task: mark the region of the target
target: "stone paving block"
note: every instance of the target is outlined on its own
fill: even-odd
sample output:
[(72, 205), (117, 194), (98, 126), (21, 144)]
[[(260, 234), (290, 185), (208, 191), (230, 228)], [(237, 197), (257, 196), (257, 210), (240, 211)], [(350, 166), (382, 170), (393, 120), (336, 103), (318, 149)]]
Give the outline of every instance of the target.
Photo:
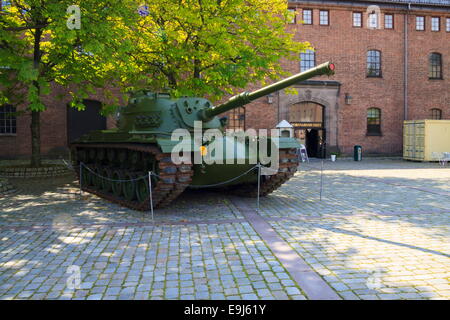
[(300, 290), (298, 288), (294, 287), (286, 287), (285, 290), (288, 293), (286, 294), (293, 295), (297, 295), (301, 294)]
[(210, 299), (210, 295), (209, 292), (205, 291), (200, 291), (195, 293), (195, 299), (199, 300)]
[(231, 295), (235, 295), (239, 293), (237, 292), (239, 292), (237, 288), (225, 288), (224, 291), (225, 295), (229, 296)]
[(346, 300), (360, 300), (361, 298), (351, 291), (341, 291), (343, 292), (339, 292), (339, 295), (343, 297)]
[(272, 295), (278, 300), (288, 300), (289, 298), (287, 294), (283, 291), (272, 291)]

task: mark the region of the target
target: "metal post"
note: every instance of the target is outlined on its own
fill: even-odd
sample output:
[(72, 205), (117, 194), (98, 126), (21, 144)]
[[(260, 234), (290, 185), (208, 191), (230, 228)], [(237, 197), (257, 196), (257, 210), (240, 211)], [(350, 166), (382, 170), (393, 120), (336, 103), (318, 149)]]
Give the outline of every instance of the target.
[(152, 190), (152, 186), (151, 177), (152, 173), (150, 170), (148, 174), (149, 183), (149, 187), (150, 201), (150, 206), (152, 218), (152, 223), (154, 219), (153, 207)]
[(260, 205), (260, 185), (261, 169), (261, 165), (259, 162), (257, 166), (258, 168), (258, 188), (257, 193), (258, 191), (257, 196), (257, 208), (259, 211)]
[(320, 186), (320, 201), (322, 200), (322, 196), (323, 182), (323, 163), (324, 163), (322, 159), (321, 164), (321, 171)]
[(80, 174), (79, 172), (80, 177), (79, 182), (80, 180), (80, 197), (82, 197), (82, 170), (83, 164), (84, 163), (80, 162)]

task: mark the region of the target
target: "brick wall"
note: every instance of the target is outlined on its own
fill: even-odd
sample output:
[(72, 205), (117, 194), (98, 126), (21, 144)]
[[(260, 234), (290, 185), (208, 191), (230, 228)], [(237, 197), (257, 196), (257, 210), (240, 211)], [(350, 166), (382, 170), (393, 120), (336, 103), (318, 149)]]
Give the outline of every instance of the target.
[[(57, 157), (61, 155), (67, 155), (67, 106), (70, 101), (70, 96), (67, 89), (61, 87), (54, 84), (52, 86), (52, 94), (48, 96), (43, 96), (43, 102), (46, 106), (46, 110), (41, 113), (41, 154), (48, 157)], [(0, 135), (0, 159), (25, 158), (31, 154), (31, 140), (30, 135), (31, 114), (27, 111), (26, 113), (17, 117), (17, 130), (16, 135)], [(96, 93), (88, 98), (104, 102), (108, 100), (102, 94), (101, 89)], [(114, 127), (115, 123), (112, 117), (107, 117), (107, 128)], [(26, 110), (25, 106), (17, 106), (17, 111)], [(114, 90), (117, 97), (120, 97), (118, 90)]]
[[(384, 13), (394, 14), (394, 29), (371, 29), (353, 27), (352, 11), (366, 12), (366, 8), (359, 6), (343, 6), (310, 4), (304, 5), (299, 1), (289, 5), (299, 13), (296, 25), (288, 25), (288, 30), (295, 33), (295, 38), (299, 41), (308, 41), (315, 47), (317, 64), (330, 60), (336, 64), (337, 72), (332, 78), (320, 77), (314, 79), (334, 80), (341, 83), (338, 107), (338, 145), (342, 153), (352, 153), (354, 144), (361, 144), (366, 153), (391, 154), (400, 154), (402, 150), (402, 124), (404, 117), (404, 26), (405, 11), (381, 6), (381, 26), (384, 26)], [(445, 18), (450, 16), (450, 9), (441, 12), (422, 10), (412, 11), (409, 16), (409, 29), (408, 53), (409, 62), (408, 119), (430, 118), (431, 108), (438, 108), (442, 110), (444, 119), (450, 119), (450, 33), (445, 31)], [(266, 105), (264, 98), (246, 107), (246, 126), (259, 128), (278, 122), (276, 104)], [(366, 78), (366, 55), (368, 50), (379, 50), (382, 54), (382, 78)], [(428, 55), (432, 52), (442, 53), (443, 60), (444, 80), (428, 80)], [(381, 136), (367, 136), (367, 108), (381, 108)], [(313, 9), (313, 25), (300, 25), (302, 8)], [(426, 31), (420, 32), (415, 30), (415, 14), (426, 16)], [(319, 25), (319, 9), (329, 10), (330, 23), (327, 27)], [(441, 32), (431, 32), (430, 26), (431, 16), (441, 16)], [(284, 68), (295, 74), (301, 70), (298, 61), (284, 62)], [(345, 93), (353, 97), (350, 105), (345, 104)], [(363, 24), (367, 21), (364, 15)]]

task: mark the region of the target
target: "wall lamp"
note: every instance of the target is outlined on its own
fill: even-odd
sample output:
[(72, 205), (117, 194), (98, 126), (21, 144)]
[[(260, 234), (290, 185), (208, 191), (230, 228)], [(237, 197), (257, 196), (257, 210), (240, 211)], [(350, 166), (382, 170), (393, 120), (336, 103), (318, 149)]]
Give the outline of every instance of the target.
[(350, 105), (351, 105), (351, 104), (353, 97), (347, 93), (345, 95), (345, 104)]

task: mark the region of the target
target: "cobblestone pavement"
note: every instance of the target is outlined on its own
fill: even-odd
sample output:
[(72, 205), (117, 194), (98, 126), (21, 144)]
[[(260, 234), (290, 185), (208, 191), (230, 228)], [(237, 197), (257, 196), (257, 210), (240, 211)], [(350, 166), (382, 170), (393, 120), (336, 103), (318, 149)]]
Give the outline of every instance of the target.
[[(0, 299), (304, 299), (309, 298), (285, 267), (269, 249), (268, 240), (262, 237), (234, 204), (233, 198), (219, 193), (200, 191), (188, 191), (169, 208), (155, 211), (154, 223), (149, 214), (121, 208), (86, 193), (81, 198), (71, 175), (48, 180), (10, 180), (19, 190), (0, 199)], [(270, 196), (262, 199), (259, 213), (282, 239), (343, 299), (450, 299), (450, 167), (442, 168), (438, 165), (389, 160), (341, 161), (335, 163), (325, 162), (322, 197), (320, 201), (320, 162), (304, 163), (295, 177)], [(255, 199), (245, 199), (249, 207), (256, 207)]]

